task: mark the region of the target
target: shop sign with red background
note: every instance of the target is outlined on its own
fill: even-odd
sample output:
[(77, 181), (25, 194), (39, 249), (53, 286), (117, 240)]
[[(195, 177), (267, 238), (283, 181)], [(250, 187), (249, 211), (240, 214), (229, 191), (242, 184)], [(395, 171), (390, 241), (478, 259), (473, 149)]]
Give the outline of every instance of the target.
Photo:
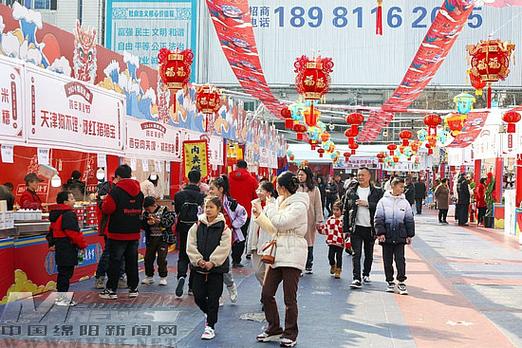
[(13, 143), (20, 143), (24, 141), (24, 135), (22, 107), (21, 92), (21, 72), (20, 65), (4, 57), (0, 57), (0, 141), (4, 140)]

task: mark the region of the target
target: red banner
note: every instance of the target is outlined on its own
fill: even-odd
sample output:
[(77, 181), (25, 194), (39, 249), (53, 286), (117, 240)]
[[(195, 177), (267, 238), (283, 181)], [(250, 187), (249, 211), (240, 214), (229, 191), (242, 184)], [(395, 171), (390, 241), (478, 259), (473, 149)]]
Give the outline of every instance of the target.
[(479, 135), (486, 122), (489, 112), (470, 112), (466, 120), (462, 131), (454, 140), (448, 147), (457, 148), (464, 148), (472, 144)]
[(239, 82), (246, 92), (252, 96), (260, 100), (275, 116), (280, 117), (280, 111), (283, 106), (275, 97), (270, 90), (263, 73), (256, 45), (249, 8), (248, 1), (242, 0), (207, 0), (207, 5), (224, 53), (231, 67)]
[(462, 30), (473, 8), (473, 3), (465, 0), (445, 0), (419, 48), (401, 83), (390, 98), (383, 104), (382, 111), (371, 114), (358, 138), (359, 142), (367, 142), (375, 140), (383, 129), (393, 120), (394, 112), (404, 112), (414, 102), (436, 74)]

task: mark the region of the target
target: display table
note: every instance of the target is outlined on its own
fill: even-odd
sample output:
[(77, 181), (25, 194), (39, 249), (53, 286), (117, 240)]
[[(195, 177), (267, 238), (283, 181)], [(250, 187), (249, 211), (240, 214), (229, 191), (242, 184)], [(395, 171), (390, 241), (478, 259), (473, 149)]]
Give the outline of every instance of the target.
[[(30, 237), (0, 239), (0, 263), (1, 267), (0, 278), (0, 304), (5, 303), (7, 299), (7, 293), (12, 291), (21, 292), (30, 292), (37, 294), (48, 291), (55, 290), (57, 269), (55, 262), (54, 252), (49, 251), (48, 244), (44, 234)], [(104, 238), (98, 235), (98, 230), (87, 229), (82, 231), (88, 244), (83, 262), (75, 268), (71, 282), (87, 279), (94, 275), (104, 247)], [(144, 256), (145, 250), (145, 244), (143, 234), (139, 246), (139, 253)]]

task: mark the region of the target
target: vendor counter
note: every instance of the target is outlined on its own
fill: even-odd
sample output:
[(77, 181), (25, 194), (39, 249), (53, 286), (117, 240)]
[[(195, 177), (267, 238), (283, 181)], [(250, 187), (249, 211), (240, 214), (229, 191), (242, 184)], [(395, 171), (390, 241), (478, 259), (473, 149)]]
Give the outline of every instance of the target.
[[(7, 302), (7, 292), (30, 292), (37, 294), (56, 289), (56, 278), (57, 270), (55, 262), (54, 252), (49, 251), (48, 244), (45, 238), (46, 230), (33, 231), (31, 236), (17, 236), (0, 239), (0, 304)], [(89, 246), (86, 248), (83, 262), (76, 267), (71, 282), (87, 279), (94, 275), (104, 247), (104, 238), (98, 235), (97, 229), (89, 228), (81, 230)], [(139, 247), (140, 254), (144, 256), (145, 248), (144, 236), (142, 236)]]

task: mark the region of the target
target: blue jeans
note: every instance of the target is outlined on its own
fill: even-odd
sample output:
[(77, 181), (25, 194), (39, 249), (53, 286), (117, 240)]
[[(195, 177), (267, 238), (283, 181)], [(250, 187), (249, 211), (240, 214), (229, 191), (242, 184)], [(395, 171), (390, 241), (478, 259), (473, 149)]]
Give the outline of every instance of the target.
[[(105, 243), (105, 247), (99, 261), (95, 277), (98, 278), (106, 276), (109, 266), (109, 238), (108, 240), (106, 236), (104, 236)], [(120, 267), (120, 278), (124, 275), (125, 271), (124, 263), (125, 265), (124, 258), (123, 260)]]

